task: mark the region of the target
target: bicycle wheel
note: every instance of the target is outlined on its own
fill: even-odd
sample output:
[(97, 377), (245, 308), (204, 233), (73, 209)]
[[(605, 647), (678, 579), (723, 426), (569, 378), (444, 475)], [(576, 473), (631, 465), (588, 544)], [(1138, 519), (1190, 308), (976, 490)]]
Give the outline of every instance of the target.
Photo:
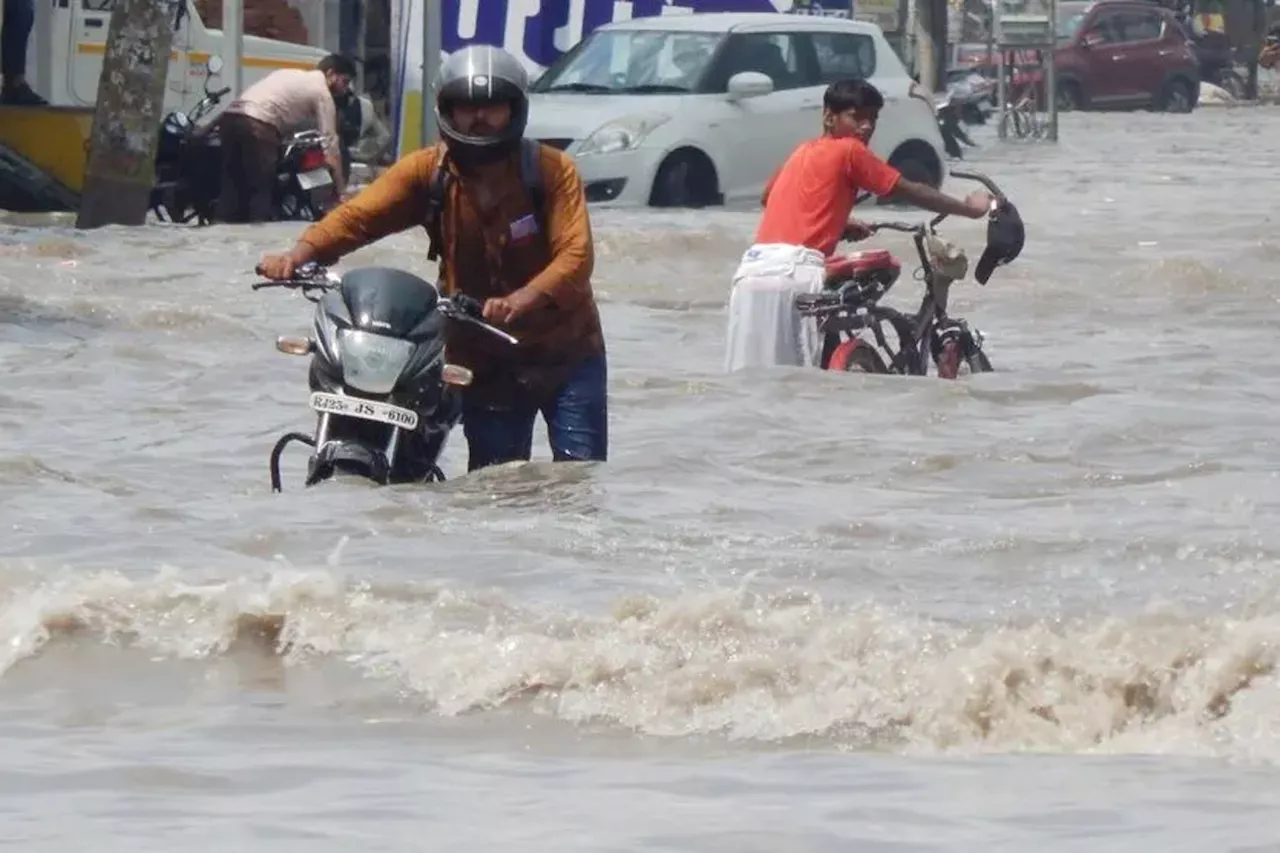
[(826, 369), (841, 372), (856, 372), (876, 374), (887, 374), (888, 369), (879, 353), (863, 341), (855, 338), (841, 342), (833, 351)]
[(1039, 138), (1041, 130), (1040, 127), (1039, 115), (1036, 111), (1034, 104), (1027, 103), (1022, 107), (1021, 118), (1024, 130), (1024, 138), (1034, 139)]
[(981, 350), (977, 350), (967, 358), (967, 360), (971, 373), (980, 373), (993, 372), (994, 368), (985, 353)]
[(981, 349), (967, 345), (960, 339), (954, 338), (944, 342), (934, 362), (938, 378), (953, 380), (959, 378), (961, 366), (967, 366), (969, 375), (992, 372), (993, 368), (990, 361)]
[(1037, 109), (1031, 108), (1034, 110), (1030, 113), (1033, 128), (1032, 137), (1039, 140), (1047, 135), (1048, 123), (1046, 114)]
[(1022, 139), (1022, 128), (1019, 115), (1015, 108), (1008, 107), (1001, 120), (1001, 127), (1004, 137)]

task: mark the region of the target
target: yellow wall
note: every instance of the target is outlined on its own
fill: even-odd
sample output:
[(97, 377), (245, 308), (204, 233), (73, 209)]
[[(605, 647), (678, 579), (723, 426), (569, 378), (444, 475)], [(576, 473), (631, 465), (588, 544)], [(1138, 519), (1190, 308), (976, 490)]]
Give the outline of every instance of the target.
[(83, 187), (84, 174), (93, 121), (93, 110), (89, 108), (65, 107), (30, 107), (0, 106), (0, 143), (19, 153), (75, 193), (80, 193)]
[(406, 90), (403, 95), (401, 103), (401, 124), (400, 147), (401, 157), (421, 147), (422, 139), (422, 94), (420, 90)]
[[(304, 70), (313, 70), (318, 62), (310, 59), (290, 59), (267, 57), (256, 57), (247, 55), (242, 57), (242, 68), (264, 68), (274, 70), (284, 68), (294, 68)], [(77, 51), (82, 54), (105, 55), (106, 43), (80, 43), (77, 47)], [(207, 51), (199, 50), (190, 50), (185, 53), (189, 62), (193, 67), (206, 63), (211, 54)], [(180, 55), (176, 49), (171, 51), (171, 60), (176, 60)]]

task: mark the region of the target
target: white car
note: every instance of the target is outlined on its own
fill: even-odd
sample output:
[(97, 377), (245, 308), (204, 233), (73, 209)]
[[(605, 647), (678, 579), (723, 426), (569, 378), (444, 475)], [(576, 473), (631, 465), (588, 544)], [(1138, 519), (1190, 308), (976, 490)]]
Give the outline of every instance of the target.
[(947, 175), (943, 147), (931, 96), (911, 79), (876, 25), (846, 19), (778, 13), (700, 13), (676, 16), (657, 16), (607, 24), (597, 29), (548, 68), (533, 84), (527, 135), (567, 151), (576, 160), (590, 203), (668, 206), (699, 206), (759, 199), (764, 185), (798, 143), (819, 134), (823, 94), (829, 82), (862, 77), (877, 87), (886, 100), (870, 147), (910, 178), (939, 188)]

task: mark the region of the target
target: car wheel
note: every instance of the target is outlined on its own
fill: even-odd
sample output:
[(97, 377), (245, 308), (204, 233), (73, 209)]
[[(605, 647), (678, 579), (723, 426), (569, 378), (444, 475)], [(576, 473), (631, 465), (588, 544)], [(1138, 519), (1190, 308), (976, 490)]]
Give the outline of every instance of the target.
[[(941, 182), (938, 174), (921, 160), (911, 155), (900, 155), (890, 159), (889, 164), (900, 172), (902, 177), (907, 180), (927, 185), (937, 189)], [(876, 200), (878, 205), (900, 205), (908, 203), (895, 192), (893, 195)]]
[(701, 153), (686, 149), (672, 153), (662, 163), (655, 178), (650, 197), (650, 205), (657, 207), (702, 207), (715, 202), (716, 190), (716, 179), (713, 165)]
[(1168, 83), (1161, 98), (1162, 107), (1164, 111), (1172, 113), (1190, 113), (1193, 108), (1193, 99), (1189, 84), (1182, 80), (1173, 80)]

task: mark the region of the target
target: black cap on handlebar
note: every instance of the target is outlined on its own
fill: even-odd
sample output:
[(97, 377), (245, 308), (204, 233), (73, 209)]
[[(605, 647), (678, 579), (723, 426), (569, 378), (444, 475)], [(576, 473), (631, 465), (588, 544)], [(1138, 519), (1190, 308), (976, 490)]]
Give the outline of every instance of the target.
[(988, 218), (987, 233), (987, 245), (975, 269), (975, 279), (981, 284), (985, 284), (997, 266), (1008, 264), (1018, 257), (1024, 245), (1025, 231), (1021, 217), (1016, 207), (1005, 198), (997, 202), (995, 208)]

